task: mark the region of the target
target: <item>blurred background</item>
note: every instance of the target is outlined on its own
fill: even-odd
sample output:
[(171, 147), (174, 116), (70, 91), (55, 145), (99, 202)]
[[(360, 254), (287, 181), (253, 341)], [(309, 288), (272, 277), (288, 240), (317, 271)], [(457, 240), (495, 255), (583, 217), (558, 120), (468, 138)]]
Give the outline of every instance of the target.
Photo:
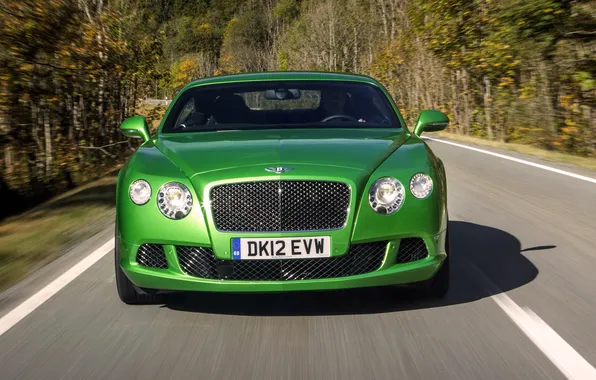
[[(65, 197), (49, 211), (47, 206), (29, 212), (29, 219), (7, 219), (0, 227), (0, 286), (15, 280), (41, 260), (48, 259), (66, 243), (84, 237), (81, 226), (91, 225), (100, 217), (112, 217), (114, 172), (138, 145), (118, 133), (119, 124), (134, 113), (146, 116), (155, 130), (169, 100), (190, 80), (208, 76), (249, 71), (288, 70), (318, 70), (369, 74), (387, 86), (410, 125), (421, 109), (435, 108), (447, 112), (452, 121), (448, 133), (486, 139), (499, 144), (520, 144), (581, 157), (596, 156), (596, 1), (587, 0), (121, 0), (0, 0), (0, 219), (28, 210), (58, 195)], [(90, 186), (74, 200), (68, 191), (81, 185)]]

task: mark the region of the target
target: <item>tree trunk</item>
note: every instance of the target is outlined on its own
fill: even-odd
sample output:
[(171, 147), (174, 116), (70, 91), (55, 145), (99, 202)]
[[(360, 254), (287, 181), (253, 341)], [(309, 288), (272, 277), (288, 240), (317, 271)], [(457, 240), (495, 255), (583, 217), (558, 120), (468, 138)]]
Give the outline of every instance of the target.
[(9, 141), (9, 143), (7, 143), (4, 149), (5, 165), (5, 173), (8, 175), (12, 174), (13, 170), (13, 156), (12, 145)]
[(44, 124), (43, 122), (44, 128), (45, 154), (45, 173), (47, 179), (51, 178), (52, 153), (52, 139), (51, 130), (50, 111), (48, 106), (44, 110)]
[(460, 100), (460, 94), (458, 90), (458, 85), (460, 81), (461, 74), (461, 70), (456, 70), (452, 83), (452, 95), (454, 103), (453, 111), (455, 120), (457, 125), (457, 132), (461, 134), (464, 126), (462, 122), (463, 119), (461, 115), (460, 108), (461, 107)]
[(31, 118), (33, 134), (33, 139), (35, 142), (38, 149), (41, 149), (41, 147), (39, 139), (38, 129), (39, 123), (38, 108), (36, 105), (36, 101), (32, 101), (31, 104)]
[(491, 109), (491, 105), (492, 101), (491, 96), (491, 81), (489, 77), (485, 75), (484, 78), (484, 103), (485, 121), (488, 139), (493, 141), (493, 130), (491, 122), (491, 118), (492, 114)]
[(462, 118), (463, 118), (462, 122), (464, 130), (464, 135), (469, 135), (471, 127), (472, 117), (472, 110), (470, 98), (469, 81), (469, 76), (466, 69), (462, 69), (463, 89), (463, 112)]
[(89, 126), (87, 116), (86, 107), (85, 103), (84, 96), (80, 95), (79, 98), (79, 102), (80, 108), (83, 124), (83, 130), (80, 132), (84, 134), (85, 132), (89, 131)]
[(135, 74), (133, 85), (132, 104), (132, 112), (137, 112), (135, 111), (136, 109), (137, 94), (138, 82), (138, 78)]
[(384, 0), (378, 0), (381, 10), (381, 17), (383, 25), (383, 29), (385, 38), (389, 38), (389, 33), (387, 15), (386, 8)]
[(72, 102), (71, 108), (72, 110), (72, 121), (69, 129), (68, 136), (69, 141), (74, 141), (74, 130), (80, 130), (80, 108), (79, 103), (76, 99), (77, 95), (76, 95), (73, 90), (73, 94), (71, 95), (69, 100)]
[(353, 26), (353, 35), (354, 39), (353, 48), (353, 72), (359, 72), (358, 63), (359, 46), (358, 45), (358, 35), (356, 26)]
[[(97, 39), (99, 49), (98, 56), (101, 67), (100, 68), (98, 88), (98, 102), (97, 106), (98, 122), (98, 126), (101, 136), (105, 136), (104, 123), (104, 114), (105, 100), (104, 96), (105, 90), (105, 78), (106, 74), (103, 65), (106, 60), (107, 62), (107, 52), (104, 45), (104, 33), (103, 26), (100, 21), (98, 21), (98, 30), (96, 39)], [(103, 0), (98, 0), (96, 6), (97, 15), (101, 15), (103, 8)], [(102, 20), (99, 16), (98, 20)]]

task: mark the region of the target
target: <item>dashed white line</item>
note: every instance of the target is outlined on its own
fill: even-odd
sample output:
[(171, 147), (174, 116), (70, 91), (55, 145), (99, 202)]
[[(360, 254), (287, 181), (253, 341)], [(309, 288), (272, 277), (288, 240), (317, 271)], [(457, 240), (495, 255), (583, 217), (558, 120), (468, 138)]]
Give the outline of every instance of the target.
[(5, 315), (0, 320), (0, 337), (6, 332), (49, 299), (103, 257), (114, 248), (114, 237), (90, 254), (43, 288)]
[(556, 173), (564, 175), (578, 179), (596, 184), (596, 179), (589, 177), (570, 172), (539, 164), (529, 161), (512, 157), (497, 153), (477, 148), (440, 139), (433, 138), (424, 136), (423, 139), (427, 139), (433, 141), (458, 147), (474, 151), (485, 154), (519, 163), (534, 167)]
[(504, 293), (492, 297), (497, 304), (525, 334), (551, 361), (569, 380), (591, 380), (596, 379), (596, 369), (588, 362), (572, 347), (545, 322), (528, 307), (520, 307), (509, 297)]
[(546, 323), (528, 307), (522, 307), (517, 304), (505, 293), (486, 276), (482, 270), (472, 263), (467, 263), (466, 268), (469, 274), (476, 279), (476, 281), (483, 285), (485, 289), (496, 303), (505, 313), (556, 367), (560, 370), (567, 379), (572, 380), (592, 380), (596, 379), (596, 369), (587, 361)]

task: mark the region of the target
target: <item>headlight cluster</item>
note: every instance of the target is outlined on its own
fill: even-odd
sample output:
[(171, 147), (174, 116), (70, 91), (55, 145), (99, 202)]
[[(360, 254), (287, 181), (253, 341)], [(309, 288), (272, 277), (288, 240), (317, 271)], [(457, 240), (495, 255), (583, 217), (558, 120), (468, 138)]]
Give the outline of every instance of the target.
[[(401, 207), (405, 198), (405, 190), (401, 182), (394, 178), (388, 177), (383, 177), (375, 181), (371, 187), (369, 193), (369, 203), (373, 210), (380, 214), (392, 214), (398, 211)], [(430, 176), (422, 173), (417, 173), (410, 179), (409, 187), (411, 194), (418, 199), (425, 199), (431, 194), (433, 187), (433, 182)]]
[(401, 206), (404, 199), (405, 193), (403, 185), (396, 179), (388, 177), (377, 179), (369, 191), (369, 202), (373, 210), (381, 214), (391, 214), (397, 211)]
[[(176, 182), (170, 182), (161, 186), (157, 194), (157, 206), (163, 215), (171, 219), (182, 219), (190, 213), (193, 205), (193, 199), (190, 190), (183, 184)], [(151, 188), (148, 182), (144, 180), (137, 180), (132, 183), (130, 187), (130, 197), (133, 202), (138, 205), (145, 205), (149, 200), (152, 193)]]
[(151, 196), (151, 188), (148, 182), (141, 180), (136, 180), (131, 184), (130, 189), (130, 197), (133, 202), (138, 205), (142, 205), (148, 202)]
[(432, 191), (433, 187), (433, 182), (430, 176), (422, 173), (417, 173), (411, 178), (410, 183), (410, 191), (416, 198), (423, 199), (428, 197)]
[(190, 212), (193, 203), (191, 194), (188, 188), (183, 184), (175, 182), (165, 184), (161, 187), (158, 193), (158, 206), (163, 215), (171, 219), (182, 219)]

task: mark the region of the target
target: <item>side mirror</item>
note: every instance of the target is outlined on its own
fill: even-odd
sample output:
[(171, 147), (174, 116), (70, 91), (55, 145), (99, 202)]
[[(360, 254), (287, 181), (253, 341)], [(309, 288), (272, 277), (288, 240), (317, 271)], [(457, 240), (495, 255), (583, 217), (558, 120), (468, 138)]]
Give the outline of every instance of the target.
[(141, 138), (143, 141), (143, 143), (150, 140), (150, 134), (148, 126), (145, 117), (139, 116), (134, 116), (125, 120), (120, 126), (120, 130), (125, 136), (135, 138)]
[(442, 112), (435, 110), (423, 110), (420, 114), (413, 132), (416, 136), (420, 136), (423, 132), (427, 132), (440, 131), (445, 129), (449, 123), (449, 119), (447, 115)]

